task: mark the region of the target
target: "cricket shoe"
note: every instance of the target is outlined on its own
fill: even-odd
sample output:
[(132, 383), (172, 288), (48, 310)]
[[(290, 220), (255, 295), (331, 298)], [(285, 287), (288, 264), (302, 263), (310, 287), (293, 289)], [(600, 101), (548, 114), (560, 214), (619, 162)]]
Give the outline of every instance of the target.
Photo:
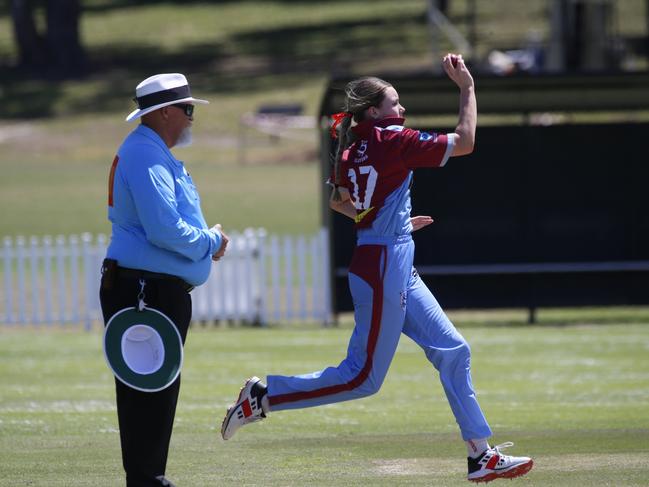
[(221, 434), (224, 440), (230, 439), (236, 432), (241, 427), (249, 423), (264, 419), (266, 416), (262, 408), (262, 399), (266, 392), (266, 387), (258, 377), (249, 378), (241, 389), (237, 400), (228, 409), (222, 423), (221, 430)]
[(502, 478), (506, 478), (510, 479), (524, 475), (533, 467), (533, 460), (528, 457), (518, 457), (503, 455), (500, 450), (514, 445), (511, 441), (502, 444), (488, 449), (477, 458), (468, 457), (468, 480), (475, 482), (489, 482), (496, 479)]

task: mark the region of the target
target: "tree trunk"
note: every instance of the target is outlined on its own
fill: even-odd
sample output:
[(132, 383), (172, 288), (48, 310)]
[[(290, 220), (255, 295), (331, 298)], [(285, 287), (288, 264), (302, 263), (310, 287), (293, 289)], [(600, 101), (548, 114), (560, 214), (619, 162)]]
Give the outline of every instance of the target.
[(80, 42), (79, 29), (80, 8), (78, 0), (47, 0), (47, 43), (50, 56), (50, 64), (54, 69), (62, 74), (71, 75), (81, 74), (85, 65), (85, 55)]
[(645, 38), (646, 55), (649, 56), (649, 0), (646, 0), (645, 5), (645, 10), (646, 32), (646, 40)]
[(36, 30), (33, 14), (33, 9), (30, 0), (11, 0), (11, 13), (13, 21), (14, 33), (15, 40), (18, 47), (19, 57), (19, 65), (23, 67), (33, 68), (42, 67), (47, 61), (47, 55), (43, 38), (39, 36)]

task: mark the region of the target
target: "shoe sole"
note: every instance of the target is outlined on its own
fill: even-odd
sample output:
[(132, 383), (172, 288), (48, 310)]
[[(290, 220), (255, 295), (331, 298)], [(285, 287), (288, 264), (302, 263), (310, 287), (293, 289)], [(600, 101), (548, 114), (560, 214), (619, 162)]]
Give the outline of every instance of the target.
[(486, 483), (497, 479), (504, 478), (511, 479), (522, 476), (528, 473), (532, 468), (534, 464), (533, 460), (529, 460), (531, 461), (519, 465), (506, 471), (500, 472), (496, 472), (490, 473), (482, 477), (470, 479), (467, 480), (477, 483)]
[(235, 402), (235, 405), (232, 405), (227, 409), (226, 414), (222, 422), (221, 429), (221, 435), (223, 440), (228, 440), (229, 438), (230, 437), (226, 438), (225, 433), (226, 428), (227, 430), (227, 424), (229, 423), (231, 412), (236, 404)]
[(252, 377), (247, 380), (241, 388), (237, 400), (227, 409), (226, 414), (222, 422), (221, 431), (221, 435), (223, 440), (227, 440), (233, 436), (226, 438), (225, 436), (225, 432), (231, 418), (231, 413), (233, 413), (240, 401), (243, 393), (246, 388), (250, 382), (254, 380), (253, 385), (261, 380), (256, 377)]

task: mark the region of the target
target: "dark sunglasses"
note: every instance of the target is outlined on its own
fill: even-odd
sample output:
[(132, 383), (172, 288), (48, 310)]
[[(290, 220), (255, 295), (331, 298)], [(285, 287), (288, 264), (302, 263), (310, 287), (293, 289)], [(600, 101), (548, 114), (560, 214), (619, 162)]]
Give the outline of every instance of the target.
[(181, 109), (187, 117), (191, 117), (193, 116), (194, 108), (195, 106), (191, 104), (175, 104), (171, 106), (173, 106)]

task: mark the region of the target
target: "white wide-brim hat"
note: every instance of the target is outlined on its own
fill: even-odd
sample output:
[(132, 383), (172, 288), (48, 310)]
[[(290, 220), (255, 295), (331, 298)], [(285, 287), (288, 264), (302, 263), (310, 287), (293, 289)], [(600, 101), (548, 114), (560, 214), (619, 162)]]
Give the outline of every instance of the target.
[(208, 104), (208, 100), (197, 99), (192, 97), (187, 79), (183, 74), (177, 73), (166, 73), (154, 75), (141, 82), (136, 88), (136, 96), (133, 100), (138, 104), (138, 108), (129, 114), (125, 120), (129, 122), (160, 108), (170, 105), (181, 103), (187, 103)]

